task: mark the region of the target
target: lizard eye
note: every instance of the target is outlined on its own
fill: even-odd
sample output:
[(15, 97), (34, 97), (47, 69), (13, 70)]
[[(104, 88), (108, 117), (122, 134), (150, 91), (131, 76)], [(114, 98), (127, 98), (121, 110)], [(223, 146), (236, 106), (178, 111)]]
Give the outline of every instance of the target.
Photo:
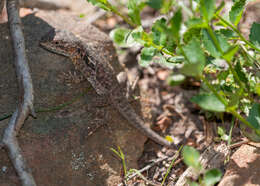
[(59, 44), (58, 40), (57, 42), (56, 40), (55, 44)]

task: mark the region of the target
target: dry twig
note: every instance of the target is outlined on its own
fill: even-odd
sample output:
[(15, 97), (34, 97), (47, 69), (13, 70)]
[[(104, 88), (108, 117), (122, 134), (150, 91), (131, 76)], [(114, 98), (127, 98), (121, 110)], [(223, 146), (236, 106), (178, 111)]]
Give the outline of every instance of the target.
[(26, 165), (25, 159), (23, 157), (17, 139), (17, 135), (25, 120), (30, 113), (34, 116), (33, 101), (33, 89), (31, 76), (29, 70), (27, 59), (25, 51), (25, 45), (24, 38), (21, 27), (21, 21), (19, 15), (18, 0), (7, 0), (6, 8), (7, 6), (8, 19), (11, 35), (15, 58), (14, 64), (15, 66), (18, 84), (19, 92), (19, 98), (18, 105), (15, 112), (14, 112), (6, 129), (5, 129), (2, 141), (2, 145), (8, 149), (10, 159), (18, 174), (21, 180), (23, 186), (36, 186), (36, 184), (30, 170)]
[[(143, 168), (139, 170), (127, 177), (127, 181), (131, 180), (132, 179), (145, 171), (149, 170), (150, 168), (163, 161), (168, 160), (166, 161), (171, 161), (175, 159), (177, 159), (177, 158), (179, 155), (178, 151), (176, 154), (175, 152), (175, 155), (171, 157), (167, 157), (167, 156), (157, 159), (150, 164), (149, 164)], [(176, 161), (173, 165), (174, 166), (176, 166), (181, 160), (182, 162), (182, 158), (180, 158), (180, 159)], [(119, 184), (117, 185), (119, 186), (123, 186), (123, 184), (121, 183)]]

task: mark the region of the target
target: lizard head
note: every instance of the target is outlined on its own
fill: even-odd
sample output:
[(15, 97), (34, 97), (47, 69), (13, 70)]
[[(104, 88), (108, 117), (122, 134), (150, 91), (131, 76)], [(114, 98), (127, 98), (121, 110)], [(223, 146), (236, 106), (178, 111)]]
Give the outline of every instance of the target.
[[(85, 48), (80, 45), (82, 45), (79, 38), (69, 31), (56, 29), (52, 29), (45, 35), (41, 38), (40, 42), (40, 46), (47, 50), (56, 54), (59, 54), (68, 57), (73, 58), (72, 62), (74, 63), (75, 67), (76, 67), (80, 70), (88, 69), (89, 73), (90, 71), (94, 73), (95, 73), (96, 69), (96, 60), (88, 54), (86, 50), (82, 49)], [(82, 64), (78, 62), (80, 61), (77, 59), (81, 59), (85, 62), (84, 66), (81, 66)]]
[(75, 53), (77, 52), (78, 46), (78, 39), (74, 34), (70, 32), (65, 30), (53, 29), (52, 30), (42, 37), (40, 41), (40, 45), (44, 48), (50, 51), (67, 57), (71, 56)]

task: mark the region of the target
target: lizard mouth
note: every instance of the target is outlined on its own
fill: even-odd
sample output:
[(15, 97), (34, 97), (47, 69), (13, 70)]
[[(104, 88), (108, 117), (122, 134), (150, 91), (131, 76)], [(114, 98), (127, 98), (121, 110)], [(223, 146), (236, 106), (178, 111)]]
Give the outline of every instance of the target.
[(60, 41), (56, 41), (59, 31), (55, 29), (52, 29), (40, 39), (39, 45), (43, 48), (53, 53), (68, 57), (69, 57), (68, 51), (67, 53), (65, 50), (64, 43)]
[(39, 45), (46, 50), (55, 54), (57, 54), (67, 57), (71, 56), (69, 55), (70, 54), (60, 49), (56, 49), (58, 48), (54, 46), (50, 46), (52, 45), (49, 43), (40, 42)]

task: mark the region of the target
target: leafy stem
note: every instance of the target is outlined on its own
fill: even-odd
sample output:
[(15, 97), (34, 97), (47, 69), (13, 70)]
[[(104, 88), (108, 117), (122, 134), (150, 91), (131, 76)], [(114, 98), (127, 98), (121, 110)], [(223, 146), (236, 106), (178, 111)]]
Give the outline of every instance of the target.
[(163, 52), (163, 53), (174, 57), (175, 56), (177, 56), (173, 53), (168, 51), (161, 47), (157, 45), (153, 42), (151, 42), (150, 45), (158, 50), (158, 51)]
[(120, 17), (128, 24), (132, 27), (135, 28), (138, 26), (134, 23), (126, 16), (120, 12), (114, 7), (110, 4), (108, 4), (108, 6), (113, 13), (114, 13)]
[(212, 39), (215, 46), (220, 53), (223, 54), (223, 52), (217, 39), (217, 38), (214, 33), (210, 25), (208, 25), (207, 28), (207, 30), (211, 38)]
[(255, 45), (250, 42), (243, 36), (239, 30), (230, 23), (223, 18), (219, 15), (215, 14), (215, 18), (216, 17), (221, 20), (224, 24), (230, 27), (233, 31), (237, 33), (241, 40), (243, 41), (252, 48), (259, 52), (260, 52), (260, 49), (255, 46)]
[(207, 86), (213, 93), (225, 106), (226, 108), (228, 105), (228, 101), (219, 94), (216, 90), (210, 83), (202, 74), (200, 77), (200, 78)]
[[(224, 54), (222, 50), (218, 40), (217, 39), (217, 38), (214, 33), (210, 25), (208, 25), (207, 28), (209, 34), (212, 39), (214, 44), (217, 49), (222, 55), (223, 56)], [(228, 62), (229, 68), (231, 71), (231, 72), (238, 83), (240, 87), (242, 87), (244, 90), (244, 85), (240, 80), (239, 76), (238, 75), (234, 69), (232, 65), (231, 60), (228, 60), (226, 59), (227, 64)]]
[(242, 83), (237, 73), (234, 69), (231, 63), (231, 61), (227, 60), (226, 59), (227, 64), (228, 62), (229, 68), (235, 79), (239, 85), (244, 91), (245, 87), (245, 86), (243, 82)]
[(226, 111), (230, 113), (237, 118), (242, 122), (252, 129), (255, 130), (255, 128), (243, 117), (236, 111), (233, 109), (229, 109)]
[(204, 76), (200, 76), (200, 77), (203, 81), (214, 94), (225, 106), (226, 107), (226, 111), (230, 113), (237, 118), (242, 122), (251, 128), (254, 129), (250, 123), (244, 118), (235, 110), (232, 108), (228, 107), (228, 103), (226, 99), (221, 96), (209, 82)]
[[(222, 55), (223, 57), (224, 55), (223, 50), (222, 50), (218, 40), (212, 29), (210, 25), (208, 25), (207, 28), (207, 30), (211, 38), (212, 39), (214, 44), (217, 49)], [(238, 83), (241, 88), (242, 86), (243, 90), (245, 87), (243, 83), (241, 81), (238, 75), (234, 69), (231, 62), (231, 59), (226, 59), (227, 64), (228, 62), (229, 68), (235, 79)]]

